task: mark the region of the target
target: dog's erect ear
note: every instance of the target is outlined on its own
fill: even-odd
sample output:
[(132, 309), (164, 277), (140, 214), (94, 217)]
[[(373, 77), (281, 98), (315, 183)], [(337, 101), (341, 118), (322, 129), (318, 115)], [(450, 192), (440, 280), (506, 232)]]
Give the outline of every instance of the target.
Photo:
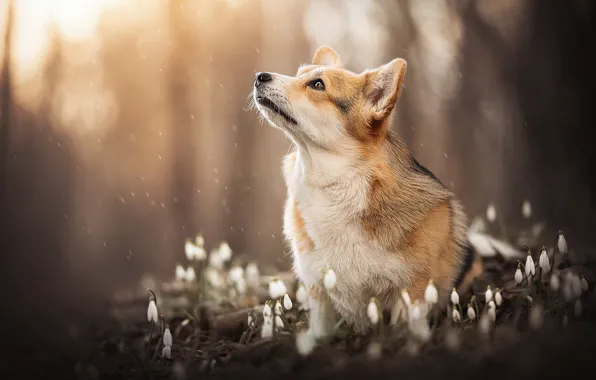
[(406, 71), (407, 65), (405, 60), (398, 58), (375, 70), (365, 73), (368, 77), (365, 92), (367, 100), (367, 105), (370, 111), (370, 114), (374, 120), (381, 121), (388, 117), (395, 106), (400, 96), (403, 82)]
[(336, 51), (329, 47), (325, 46), (320, 46), (317, 50), (314, 56), (313, 61), (313, 65), (332, 66), (342, 66), (341, 61), (339, 55)]

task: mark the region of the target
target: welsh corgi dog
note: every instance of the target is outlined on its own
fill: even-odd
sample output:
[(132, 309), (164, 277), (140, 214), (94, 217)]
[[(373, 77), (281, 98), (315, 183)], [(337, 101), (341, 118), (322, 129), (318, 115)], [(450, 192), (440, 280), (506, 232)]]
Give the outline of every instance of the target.
[[(391, 311), (400, 300), (402, 290), (407, 290), (412, 300), (423, 300), (425, 289), (432, 279), (441, 297), (446, 299), (453, 287), (470, 286), (472, 277), (482, 272), (481, 263), (466, 243), (467, 218), (458, 200), (431, 172), (417, 162), (408, 149), (389, 128), (392, 114), (401, 93), (407, 66), (406, 60), (397, 58), (381, 67), (358, 74), (344, 69), (338, 54), (330, 47), (320, 47), (315, 53), (312, 64), (300, 66), (295, 77), (265, 71), (255, 75), (252, 99), (260, 115), (272, 125), (284, 132), (293, 144), (293, 148), (283, 161), (283, 174), (287, 188), (283, 230), (292, 252), (294, 273), (308, 288), (310, 310), (309, 329), (318, 339), (330, 335), (339, 316), (359, 333), (371, 327), (366, 312), (370, 298), (376, 296), (384, 310)], [(337, 277), (335, 287), (328, 291), (322, 283), (326, 268), (333, 268)]]

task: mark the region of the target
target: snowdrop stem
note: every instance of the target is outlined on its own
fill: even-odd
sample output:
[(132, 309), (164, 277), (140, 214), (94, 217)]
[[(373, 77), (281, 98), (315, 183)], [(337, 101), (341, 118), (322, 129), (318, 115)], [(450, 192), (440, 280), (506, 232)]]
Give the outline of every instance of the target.
[(151, 371), (153, 367), (155, 360), (158, 354), (159, 346), (160, 346), (162, 342), (162, 338), (160, 337), (156, 346), (154, 352), (152, 359), (149, 366), (149, 370)]

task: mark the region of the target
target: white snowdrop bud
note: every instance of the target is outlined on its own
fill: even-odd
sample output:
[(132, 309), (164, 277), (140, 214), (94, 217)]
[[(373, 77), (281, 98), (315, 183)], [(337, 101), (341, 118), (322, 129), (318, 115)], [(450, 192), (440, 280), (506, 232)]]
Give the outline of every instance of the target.
[(269, 294), (272, 299), (277, 299), (281, 297), (283, 297), (283, 295), (287, 293), (287, 289), (285, 284), (282, 280), (277, 278), (274, 278), (270, 281), (269, 286)]
[(236, 290), (239, 295), (243, 296), (245, 295), (247, 290), (247, 286), (246, 282), (243, 277), (240, 277), (236, 283)]
[(301, 331), (296, 334), (296, 346), (298, 353), (302, 356), (307, 356), (311, 354), (314, 349), (316, 344), (316, 339), (313, 334), (309, 332)]
[(438, 302), (438, 292), (436, 288), (432, 279), (430, 279), (428, 284), (425, 290), (424, 297), (425, 301), (430, 304), (434, 304)]
[(484, 334), (489, 334), (491, 327), (492, 323), (491, 322), (491, 317), (487, 314), (482, 314), (480, 317), (478, 325), (480, 332)]
[(298, 288), (296, 292), (296, 300), (297, 300), (299, 304), (303, 304), (307, 302), (308, 300), (308, 293), (305, 285), (301, 282), (300, 284), (299, 282)]
[(532, 213), (532, 208), (530, 202), (527, 200), (526, 199), (523, 203), (522, 208), (522, 214), (524, 217), (524, 218), (528, 219), (531, 217)]
[(459, 304), (459, 296), (455, 288), (453, 288), (451, 294), (451, 301), (453, 305), (455, 305)]
[(188, 267), (186, 271), (185, 279), (189, 282), (192, 282), (196, 280), (196, 273), (194, 268), (192, 267)]
[(263, 310), (263, 316), (266, 318), (268, 318), (272, 316), (272, 310), (270, 305), (271, 304), (267, 302), (264, 307)]
[(292, 309), (293, 305), (291, 300), (288, 294), (286, 293), (284, 296), (283, 300), (283, 304), (285, 309), (288, 310)]
[(575, 301), (574, 306), (574, 314), (576, 317), (580, 317), (582, 314), (582, 306), (581, 299), (580, 301), (579, 299)]
[(171, 347), (167, 345), (165, 345), (162, 350), (162, 357), (164, 357), (168, 359), (171, 359)]
[(560, 286), (560, 280), (558, 275), (554, 273), (553, 273), (550, 278), (549, 282), (549, 286), (552, 291), (556, 292), (559, 290)]
[(410, 311), (410, 319), (415, 320), (421, 318), (421, 314), (422, 314), (418, 300), (416, 300), (412, 305)]
[(502, 297), (501, 292), (497, 287), (497, 289), (494, 295), (494, 299), (497, 306), (501, 306), (502, 302)]
[(281, 304), (279, 301), (276, 301), (274, 309), (275, 315), (279, 315), (278, 316), (283, 314), (283, 312)]
[(200, 247), (203, 247), (204, 245), (204, 239), (202, 235), (200, 233), (196, 235), (195, 240), (195, 244)]
[(468, 305), (467, 312), (467, 316), (469, 320), (475, 320), (476, 318), (476, 313), (474, 309), (471, 305)]
[(488, 304), (489, 309), (496, 309), (496, 307), (495, 302), (491, 300)]
[(566, 254), (568, 249), (568, 246), (565, 238), (561, 230), (558, 233), (557, 246), (560, 253)]
[(260, 273), (257, 264), (253, 262), (251, 262), (246, 266), (245, 273), (246, 282), (247, 284), (251, 289), (255, 289), (259, 288), (260, 282)]
[(543, 249), (541, 252), (539, 259), (539, 265), (542, 270), (546, 273), (550, 271), (550, 264), (547, 252), (546, 253), (546, 249)]
[(268, 339), (272, 337), (273, 335), (273, 322), (271, 317), (269, 317), (264, 319), (264, 322), (261, 328), (261, 338), (264, 339)]
[(169, 327), (166, 327), (163, 334), (163, 341), (164, 345), (168, 346), (172, 346), (173, 342), (173, 340), (171, 332)]
[(493, 297), (493, 295), (490, 284), (489, 286), (488, 284), (487, 289), (485, 292), (485, 303), (489, 303), (492, 299)]
[(232, 255), (232, 251), (230, 247), (227, 242), (223, 242), (220, 244), (219, 251), (219, 255), (223, 262), (227, 262), (231, 259)]
[(514, 278), (515, 281), (518, 285), (522, 283), (523, 279), (523, 274), (519, 265), (515, 273)]
[(281, 329), (283, 329), (284, 325), (283, 321), (279, 315), (276, 315), (275, 320), (275, 322), (276, 328)]
[(237, 265), (231, 268), (228, 274), (229, 281), (233, 283), (234, 283), (238, 281), (242, 278), (244, 277), (244, 270), (241, 266)]
[(534, 329), (538, 329), (542, 326), (544, 318), (544, 311), (542, 306), (538, 304), (532, 306), (529, 313), (529, 321), (530, 327)]
[(487, 209), (486, 214), (487, 220), (490, 222), (494, 222), (496, 219), (497, 215), (496, 208), (493, 206), (495, 205), (490, 204)]
[(582, 273), (581, 277), (580, 284), (582, 291), (587, 291), (589, 287), (589, 285), (586, 279)]
[(195, 245), (189, 240), (187, 240), (184, 247), (185, 253), (187, 260), (192, 261), (194, 258)]
[(175, 279), (180, 281), (185, 280), (186, 276), (186, 271), (182, 265), (176, 265), (175, 274)]
[(147, 318), (149, 322), (153, 322), (157, 323), (158, 321), (158, 311), (155, 300), (151, 299), (149, 303), (149, 304), (147, 312)]
[(525, 270), (526, 276), (534, 276), (535, 274), (535, 267), (533, 259), (530, 252), (528, 252), (528, 253), (525, 266)]
[(213, 249), (210, 254), (209, 257), (209, 265), (214, 268), (220, 270), (223, 268), (223, 264), (224, 262), (220, 255), (219, 251), (217, 249)]
[(325, 271), (324, 278), (324, 284), (325, 288), (329, 291), (336, 287), (337, 280), (337, 276), (334, 270), (330, 268)]
[(461, 320), (461, 316), (459, 312), (455, 306), (454, 305), (452, 313), (453, 321), (456, 322), (460, 322)]
[(495, 322), (496, 320), (496, 309), (493, 307), (489, 307), (487, 313), (487, 314), (489, 317), (491, 322)]
[(379, 321), (379, 312), (378, 307), (376, 302), (376, 298), (372, 297), (374, 298), (371, 298), (367, 308), (367, 315), (370, 321), (373, 325), (376, 325)]
[(407, 306), (410, 306), (412, 302), (411, 303), (411, 299), (409, 293), (405, 289), (401, 291), (401, 296), (404, 302)]

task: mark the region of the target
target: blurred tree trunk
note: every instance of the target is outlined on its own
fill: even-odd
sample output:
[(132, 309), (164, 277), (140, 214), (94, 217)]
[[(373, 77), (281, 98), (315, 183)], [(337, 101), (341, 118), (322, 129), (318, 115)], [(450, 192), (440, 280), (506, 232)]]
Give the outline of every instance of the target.
[(169, 23), (172, 52), (170, 59), (169, 76), (169, 98), (171, 106), (171, 121), (172, 135), (171, 146), (172, 162), (171, 195), (174, 199), (173, 208), (175, 228), (174, 227), (173, 245), (182, 249), (185, 238), (192, 237), (197, 233), (195, 223), (193, 201), (196, 186), (194, 182), (195, 170), (194, 132), (192, 122), (189, 89), (188, 90), (189, 74), (188, 59), (189, 51), (192, 47), (191, 34), (188, 29), (183, 6), (183, 0), (169, 0)]
[[(10, 68), (11, 60), (11, 50), (14, 10), (13, 0), (9, 0), (7, 9), (6, 24), (2, 70), (0, 74), (0, 161), (0, 203), (2, 206), (2, 211), (6, 209), (5, 205), (8, 188), (8, 174), (7, 170), (9, 155), (8, 151), (9, 147), (10, 131), (11, 86), (11, 72)], [(6, 212), (2, 212), (4, 218)]]

